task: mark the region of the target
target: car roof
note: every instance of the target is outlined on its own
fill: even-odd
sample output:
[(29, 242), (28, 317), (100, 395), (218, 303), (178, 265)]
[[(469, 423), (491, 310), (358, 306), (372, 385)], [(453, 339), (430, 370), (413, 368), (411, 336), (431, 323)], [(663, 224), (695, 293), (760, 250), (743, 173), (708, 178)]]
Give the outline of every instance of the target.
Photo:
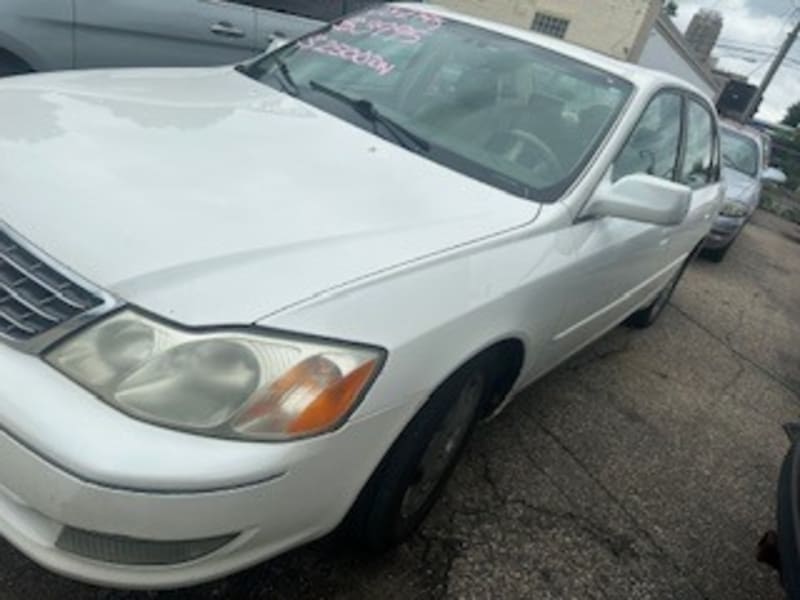
[(661, 87), (678, 87), (690, 91), (703, 98), (713, 107), (713, 104), (706, 94), (687, 81), (667, 73), (646, 68), (546, 35), (493, 21), (472, 16), (427, 2), (422, 4), (405, 2), (395, 4), (404, 8), (432, 13), (489, 30), (545, 48), (580, 61), (627, 80), (642, 90), (654, 89)]

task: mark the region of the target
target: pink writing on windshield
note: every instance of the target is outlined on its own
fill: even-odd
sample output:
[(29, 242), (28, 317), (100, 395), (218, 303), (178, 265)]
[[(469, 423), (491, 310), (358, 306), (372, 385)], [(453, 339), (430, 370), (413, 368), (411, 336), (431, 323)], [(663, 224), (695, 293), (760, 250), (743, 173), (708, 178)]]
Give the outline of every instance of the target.
[(435, 31), (443, 26), (445, 22), (444, 17), (420, 10), (414, 10), (393, 6), (384, 6), (384, 7), (370, 11), (366, 15), (382, 16), (419, 24), (425, 29), (431, 32)]
[(411, 44), (419, 43), (429, 31), (416, 29), (412, 25), (358, 16), (346, 19), (334, 26), (336, 32), (349, 34), (357, 36), (379, 37), (404, 43)]
[(336, 58), (371, 69), (381, 76), (386, 76), (394, 71), (395, 65), (390, 63), (379, 54), (370, 50), (364, 50), (343, 42), (332, 39), (327, 34), (320, 34), (299, 41), (298, 46), (303, 49)]
[(439, 29), (444, 23), (442, 18), (433, 14), (394, 7), (383, 7), (385, 8), (370, 11), (366, 13), (345, 19), (333, 27), (336, 32), (345, 33), (356, 36), (377, 37), (409, 44), (419, 43), (427, 36)]

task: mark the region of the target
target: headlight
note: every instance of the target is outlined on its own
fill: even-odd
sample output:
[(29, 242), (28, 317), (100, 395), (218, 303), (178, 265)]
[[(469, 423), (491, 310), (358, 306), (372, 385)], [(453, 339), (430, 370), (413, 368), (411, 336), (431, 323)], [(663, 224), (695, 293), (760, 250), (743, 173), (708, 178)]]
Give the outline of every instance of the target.
[(215, 436), (265, 440), (282, 440), (319, 434), (337, 428), (354, 409), (377, 373), (383, 354), (376, 349), (259, 333), (255, 330), (234, 330), (197, 333), (161, 323), (131, 311), (123, 311), (100, 322), (55, 348), (45, 356), (50, 364), (109, 403), (134, 416), (154, 423)]
[(728, 217), (739, 218), (746, 216), (749, 212), (747, 205), (737, 201), (726, 201), (723, 205), (720, 211), (720, 215)]

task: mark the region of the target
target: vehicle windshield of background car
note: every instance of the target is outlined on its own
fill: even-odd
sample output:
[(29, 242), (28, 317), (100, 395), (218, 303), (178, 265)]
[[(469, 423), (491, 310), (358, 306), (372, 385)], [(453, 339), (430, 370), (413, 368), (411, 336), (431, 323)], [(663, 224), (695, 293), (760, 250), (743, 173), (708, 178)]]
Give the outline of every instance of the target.
[(566, 56), (526, 42), (421, 10), (385, 5), (358, 13), (263, 57), (241, 69), (250, 76), (454, 170), (511, 193), (545, 203), (556, 200), (570, 187), (607, 133), (633, 90), (631, 83)]
[(758, 175), (760, 157), (758, 145), (749, 137), (723, 128), (721, 131), (721, 140), (723, 160), (725, 166), (736, 170), (754, 178)]

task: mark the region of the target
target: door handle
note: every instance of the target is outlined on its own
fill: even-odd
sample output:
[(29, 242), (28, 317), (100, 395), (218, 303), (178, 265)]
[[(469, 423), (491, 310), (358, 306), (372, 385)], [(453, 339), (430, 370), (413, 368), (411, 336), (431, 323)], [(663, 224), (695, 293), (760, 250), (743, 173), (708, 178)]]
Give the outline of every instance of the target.
[(214, 35), (231, 38), (242, 38), (246, 36), (244, 30), (237, 28), (231, 23), (226, 21), (222, 21), (211, 26), (210, 30)]

